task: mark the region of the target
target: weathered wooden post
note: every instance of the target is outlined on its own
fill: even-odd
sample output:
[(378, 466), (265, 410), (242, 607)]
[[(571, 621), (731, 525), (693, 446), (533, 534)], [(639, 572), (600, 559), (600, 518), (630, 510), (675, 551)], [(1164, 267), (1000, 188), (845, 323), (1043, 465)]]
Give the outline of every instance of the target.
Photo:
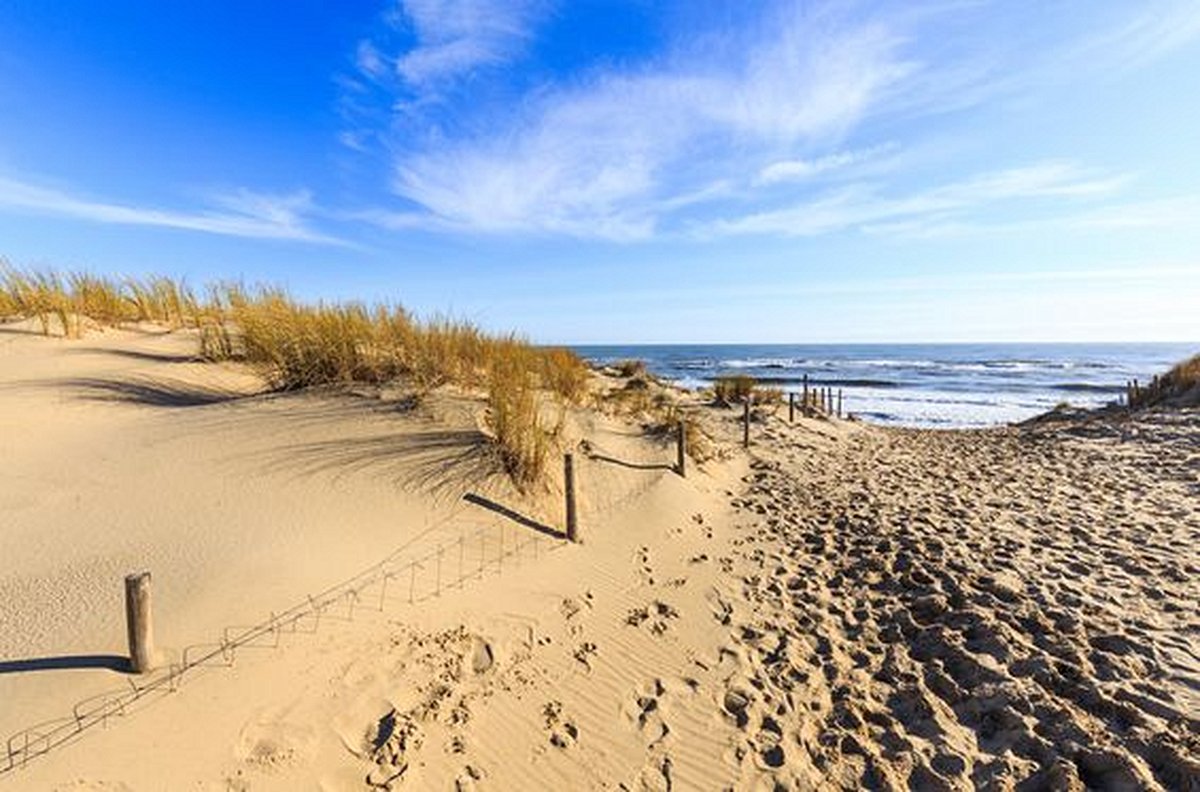
[(750, 397), (747, 393), (743, 400), (743, 414), (742, 418), (743, 428), (743, 447), (749, 447), (749, 432), (750, 410)]
[(839, 388), (837, 392), (837, 415), (839, 419), (842, 418), (843, 412), (843, 391)]
[(677, 445), (677, 457), (676, 472), (681, 477), (686, 477), (687, 429), (686, 419), (681, 419), (678, 424)]
[(151, 576), (149, 572), (142, 572), (125, 576), (125, 598), (130, 667), (132, 673), (143, 674), (152, 670), (154, 662), (154, 647), (151, 604)]
[(807, 415), (810, 409), (810, 400), (808, 378), (807, 372), (803, 376), (803, 401), (802, 399), (804, 414)]
[(573, 456), (570, 452), (564, 455), (565, 516), (566, 522), (566, 538), (572, 542), (577, 542), (577, 520)]
[(790, 391), (788, 395), (789, 399), (789, 423), (794, 423), (795, 403), (795, 393)]

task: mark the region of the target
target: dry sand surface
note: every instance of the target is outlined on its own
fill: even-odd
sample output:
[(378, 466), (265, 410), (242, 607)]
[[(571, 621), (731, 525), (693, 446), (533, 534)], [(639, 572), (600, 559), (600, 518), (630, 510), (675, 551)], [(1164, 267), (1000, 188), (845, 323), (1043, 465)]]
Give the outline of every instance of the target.
[(695, 409), (729, 453), (679, 477), (672, 472), (673, 448), (622, 419), (579, 413), (568, 424), (579, 475), (582, 545), (559, 541), (561, 491), (521, 497), (489, 467), (478, 425), (483, 402), (473, 394), (436, 393), (413, 405), (402, 390), (267, 396), (245, 370), (190, 362), (193, 340), (185, 334), (121, 331), (63, 343), (4, 325), (0, 334), (0, 740), (74, 722), (72, 707), (148, 681), (125, 674), (121, 577), (140, 568), (152, 570), (161, 667), (179, 663), (190, 644), (219, 643), (227, 626), (254, 625), (295, 605), (303, 616), (187, 672), (172, 692), (146, 694), (115, 716), (11, 770), (0, 742), (0, 789), (842, 789), (1200, 789), (1200, 414), (1183, 412), (955, 433), (885, 430), (848, 422), (760, 420), (751, 454), (738, 450), (735, 410)]

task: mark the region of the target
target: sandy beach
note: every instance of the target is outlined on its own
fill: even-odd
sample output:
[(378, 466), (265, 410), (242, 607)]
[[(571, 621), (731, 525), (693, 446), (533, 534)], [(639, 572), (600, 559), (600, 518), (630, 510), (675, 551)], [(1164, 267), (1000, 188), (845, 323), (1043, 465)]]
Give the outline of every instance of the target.
[[(399, 387), (270, 394), (247, 368), (196, 362), (191, 333), (114, 329), (66, 343), (16, 323), (0, 327), (0, 741), (0, 788), (40, 790), (313, 789), (1200, 789), (1200, 412), (1192, 408), (944, 433), (764, 412), (752, 425), (752, 447), (741, 449), (739, 413), (676, 394), (719, 453), (678, 477), (671, 438), (647, 435), (634, 419), (581, 408), (570, 413), (560, 443), (576, 457), (581, 543), (563, 542), (561, 475), (531, 495), (516, 490), (483, 452), (480, 395), (444, 388), (415, 401)], [(158, 676), (127, 674), (122, 578), (143, 569), (153, 574)], [(214, 658), (94, 724), (87, 708), (168, 673), (205, 649)], [(221, 646), (263, 623), (271, 628), (237, 647)], [(597, 389), (621, 384), (597, 374)]]

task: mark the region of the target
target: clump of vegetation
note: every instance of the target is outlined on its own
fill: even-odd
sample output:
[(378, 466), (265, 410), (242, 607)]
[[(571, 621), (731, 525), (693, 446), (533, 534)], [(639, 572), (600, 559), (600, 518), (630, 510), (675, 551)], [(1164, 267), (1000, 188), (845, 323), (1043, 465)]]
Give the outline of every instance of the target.
[(64, 275), (54, 271), (36, 271), (22, 270), (0, 263), (0, 318), (20, 318), (37, 319), (44, 335), (56, 334), (66, 338), (80, 338), (85, 320), (104, 326), (114, 326), (141, 321), (161, 322), (174, 329), (195, 323), (199, 305), (190, 290), (183, 282), (161, 277), (143, 281), (131, 279), (119, 281), (86, 273), (71, 273)]
[(713, 384), (714, 400), (718, 403), (726, 406), (743, 402), (755, 392), (756, 381), (753, 377), (746, 375), (734, 375), (730, 376), (720, 376), (715, 379)]
[(563, 403), (577, 405), (581, 404), (588, 392), (589, 371), (587, 366), (581, 358), (570, 350), (562, 348), (548, 348), (543, 350), (539, 357), (542, 383), (544, 387), (559, 397)]
[(644, 361), (633, 359), (627, 359), (613, 363), (612, 367), (621, 377), (645, 377), (647, 370)]
[(1174, 365), (1166, 374), (1154, 377), (1147, 386), (1139, 388), (1130, 394), (1130, 406), (1135, 409), (1162, 405), (1191, 406), (1200, 404), (1200, 354)]
[(544, 472), (549, 446), (550, 435), (540, 421), (533, 371), (527, 359), (527, 350), (513, 346), (492, 358), (489, 371), (486, 422), (493, 436), (496, 451), (505, 470), (516, 484), (523, 489), (540, 480)]
[(754, 397), (755, 404), (773, 405), (779, 405), (783, 403), (784, 399), (784, 392), (782, 388), (774, 387), (757, 387), (753, 389)]

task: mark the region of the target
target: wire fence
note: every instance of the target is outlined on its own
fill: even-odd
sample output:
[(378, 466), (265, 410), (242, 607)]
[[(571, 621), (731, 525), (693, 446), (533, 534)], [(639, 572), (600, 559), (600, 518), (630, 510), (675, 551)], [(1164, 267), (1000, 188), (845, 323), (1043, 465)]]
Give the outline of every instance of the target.
[[(385, 611), (389, 605), (410, 605), (462, 588), (468, 583), (538, 559), (566, 545), (565, 538), (554, 529), (526, 518), (479, 496), (470, 501), (486, 509), (459, 509), (422, 531), (383, 560), (352, 577), (254, 625), (225, 627), (216, 641), (185, 646), (176, 661), (146, 675), (126, 677), (126, 685), (75, 702), (69, 715), (47, 720), (11, 734), (6, 741), (0, 777), (26, 766), (29, 762), (75, 740), (93, 728), (102, 727), (155, 698), (177, 691), (183, 682), (199, 669), (233, 667), (239, 651), (278, 648), (284, 636), (316, 633), (324, 620), (353, 621), (356, 611)], [(621, 459), (593, 446), (581, 458), (587, 461), (583, 481), (605, 479), (606, 487), (589, 493), (583, 515), (586, 526), (598, 525), (601, 518), (645, 495), (661, 477), (675, 469), (657, 455), (640, 460)]]
[(324, 620), (352, 621), (361, 610), (384, 611), (390, 605), (414, 604), (463, 587), (468, 583), (542, 557), (566, 543), (560, 538), (517, 525), (500, 516), (464, 518), (461, 511), (426, 529), (382, 561), (347, 580), (251, 626), (231, 626), (222, 630), (219, 640), (185, 646), (177, 661), (147, 675), (126, 678), (126, 685), (77, 701), (68, 715), (44, 721), (8, 736), (0, 776), (26, 766), (30, 761), (75, 740), (89, 730), (127, 714), (150, 699), (176, 691), (197, 669), (233, 666), (240, 650), (277, 648), (285, 635), (317, 632)]

